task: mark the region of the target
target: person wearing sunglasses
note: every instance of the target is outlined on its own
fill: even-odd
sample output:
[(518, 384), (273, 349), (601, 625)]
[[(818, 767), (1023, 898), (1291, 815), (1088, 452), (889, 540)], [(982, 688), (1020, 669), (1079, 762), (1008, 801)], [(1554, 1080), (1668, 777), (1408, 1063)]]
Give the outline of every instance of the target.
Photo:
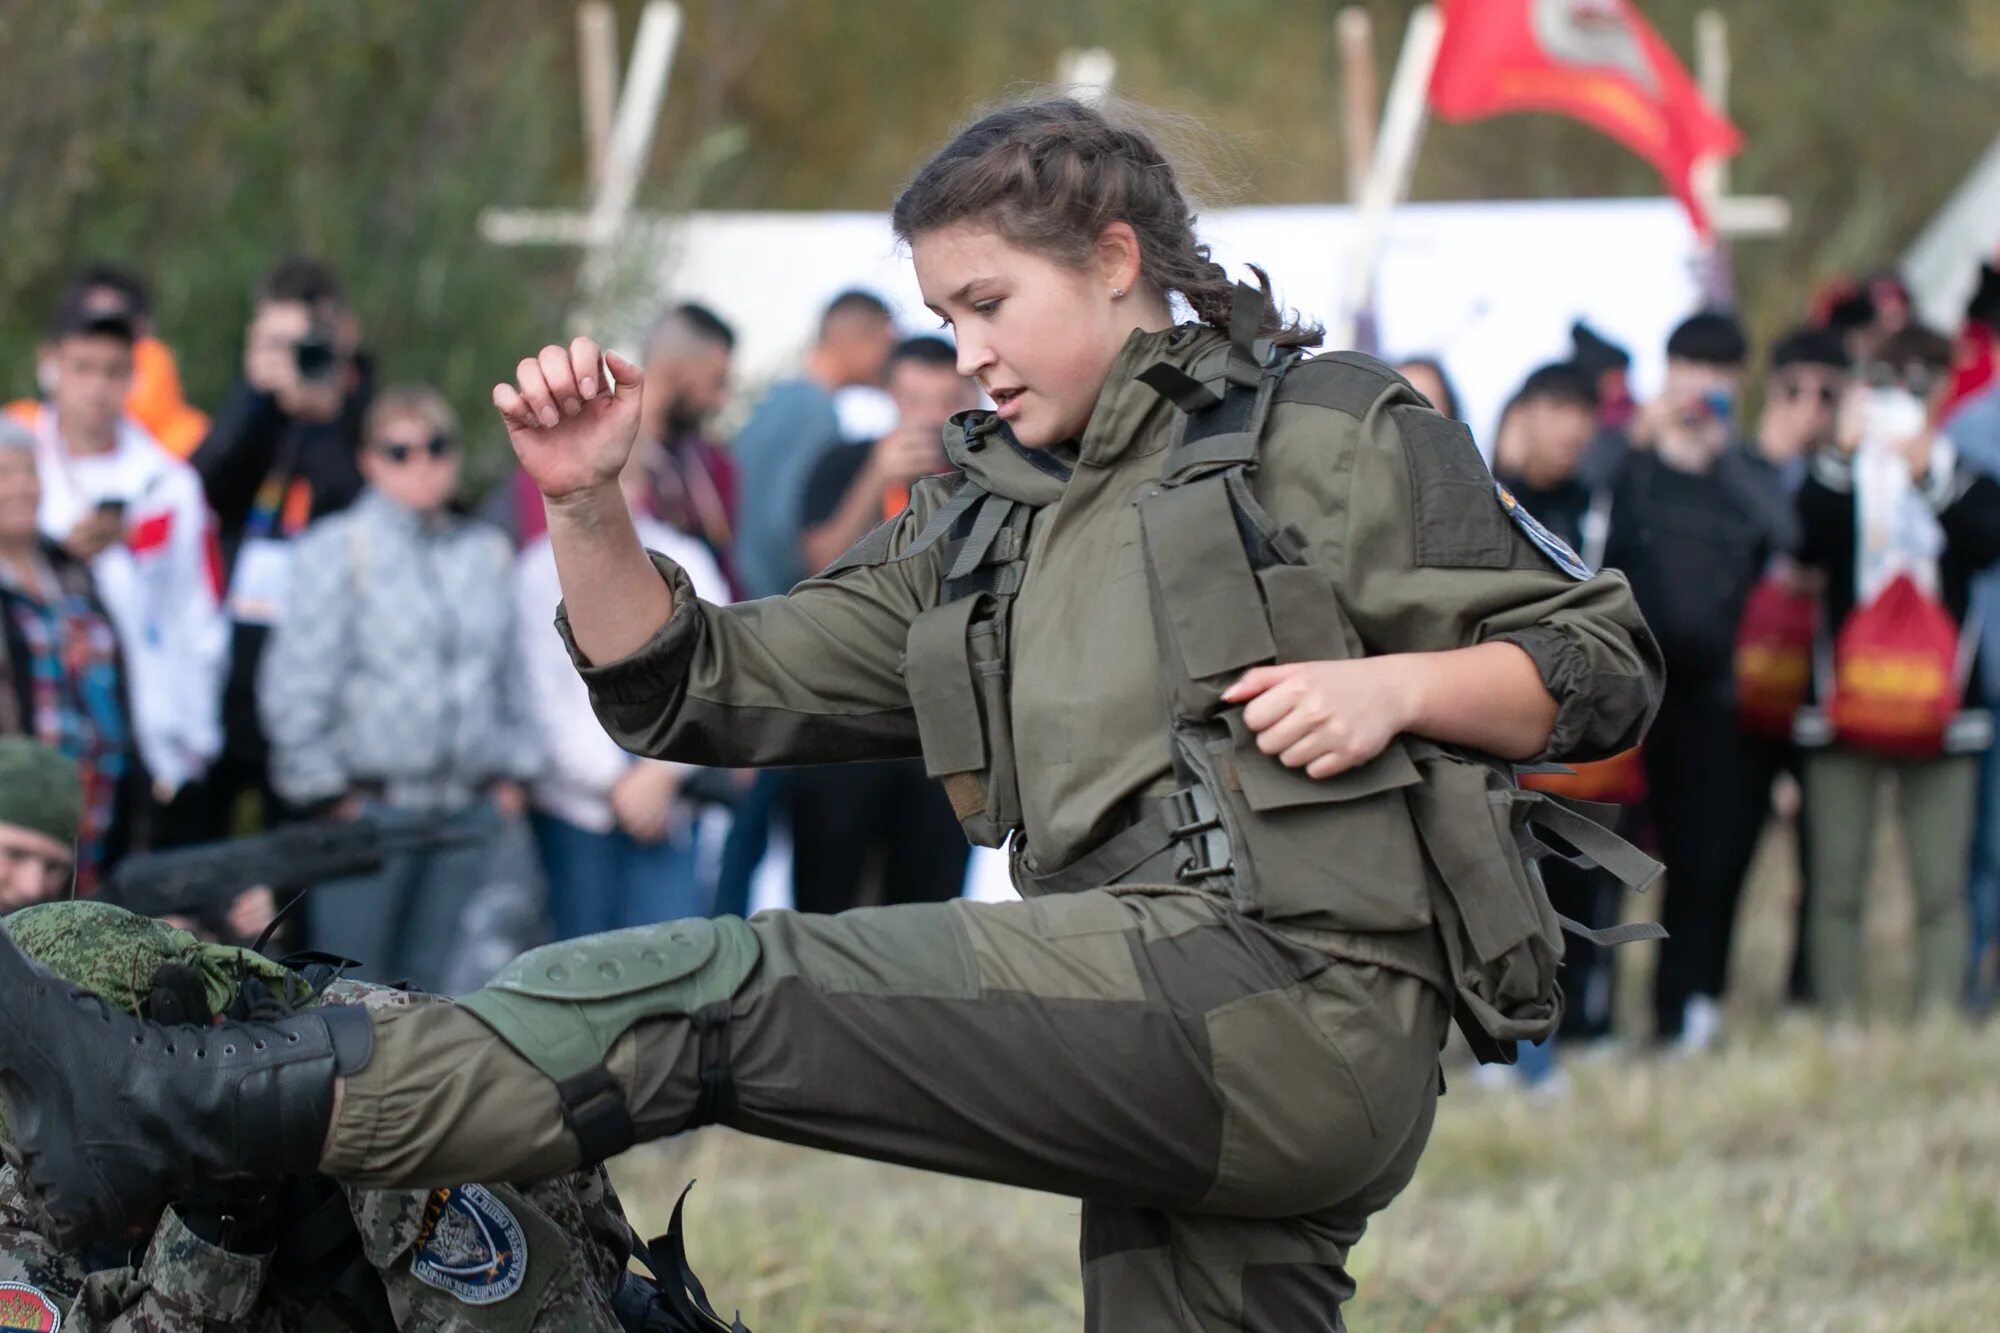
[(272, 783), (285, 801), (337, 817), (369, 816), (385, 823), (442, 819), (472, 836), (428, 851), (398, 855), (365, 879), (317, 889), (305, 906), (311, 946), (361, 961), (369, 979), (411, 979), (426, 990), (447, 991), (457, 979), (467, 905), (484, 884), (495, 841), (519, 833), (527, 782), (539, 772), (540, 748), (513, 658), (516, 639), (512, 544), (499, 529), (453, 512), (461, 461), (456, 419), (442, 398), (430, 389), (398, 389), (380, 394), (367, 415), (359, 464), (367, 486), (352, 507), (315, 523), (300, 537), (290, 593), (259, 672), (259, 706), (272, 746)]
[[(2000, 557), (2000, 484), (1973, 466), (1935, 424), (1948, 384), (1951, 344), (1932, 331), (1911, 324), (1883, 340), (1849, 377), (1839, 404), (1833, 446), (1816, 456), (1797, 500), (1804, 540), (1799, 558), (1825, 575), (1822, 619), (1837, 646), (1850, 619), (1905, 578), (1967, 634), (1972, 581)], [(1915, 895), (1916, 1000), (1922, 1009), (1952, 1009), (1959, 1003), (1968, 947), (1967, 870), (1974, 824), (1979, 751), (1987, 748), (1977, 729), (1947, 727), (1940, 752), (1925, 757), (1887, 752), (1838, 734), (1806, 754), (1805, 793), (1812, 888), (1808, 941), (1814, 997), (1833, 1015), (1850, 1020), (1863, 1010), (1864, 910), (1868, 898), (1882, 779), (1893, 772), (1908, 875)], [(1955, 683), (1969, 700), (1981, 698), (1981, 678), (1995, 668), (1962, 645)], [(1838, 661), (1834, 678), (1846, 687)]]
[(1846, 380), (1847, 362), (1839, 337), (1825, 329), (1808, 326), (1789, 331), (1772, 345), (1765, 394), (1755, 436), (1755, 453), (1777, 469), (1788, 493), (1796, 493), (1815, 454), (1833, 443), (1837, 409)]

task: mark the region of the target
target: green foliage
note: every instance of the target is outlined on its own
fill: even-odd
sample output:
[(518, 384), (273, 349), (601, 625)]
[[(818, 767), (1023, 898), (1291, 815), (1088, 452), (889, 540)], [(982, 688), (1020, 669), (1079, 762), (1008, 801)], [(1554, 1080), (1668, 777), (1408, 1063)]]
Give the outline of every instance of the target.
[(491, 418), (486, 399), (492, 381), (553, 327), (569, 292), (570, 254), (497, 249), (478, 238), (475, 218), (489, 204), (558, 205), (578, 196), (581, 159), (569, 29), (534, 2), (410, 5), (397, 0), (89, 0), (79, 3), (0, 6), (0, 121), (9, 131), (0, 179), (0, 387), (12, 394), (32, 391), (31, 349), (70, 270), (97, 258), (131, 264), (153, 281), (157, 324), (180, 354), (190, 399), (213, 408), (235, 377), (252, 288), (275, 260), (295, 252), (327, 259), (341, 275), (389, 380), (437, 383), (473, 422)]
[[(1241, 183), (1231, 202), (1314, 202), (1343, 197), (1336, 0), (1220, 0), (1188, 6), (1129, 0), (960, 5), (913, 0), (842, 6), (769, 3), (690, 5), (689, 47), (728, 68), (721, 92), (683, 80), (670, 100), (680, 118), (741, 123), (750, 148), (714, 179), (708, 202), (734, 207), (880, 208), (957, 120), (1009, 91), (1050, 78), (1063, 47), (1103, 45), (1116, 55), (1121, 93), (1187, 114), (1224, 149), (1224, 177)], [(1637, 0), (1644, 14), (1690, 65), (1696, 12), (1715, 7), (1730, 20), (1731, 109), (1748, 142), (1731, 172), (1734, 191), (1787, 196), (1796, 216), (1790, 235), (1737, 246), (1738, 291), (1755, 334), (1769, 337), (1801, 316), (1810, 288), (1829, 277), (1891, 260), (1912, 238), (1992, 140), (2000, 94), (2000, 9), (1989, 0), (1830, 4), (1823, 0)], [(1430, 127), (1413, 186), (1417, 200), (1661, 194), (1657, 175), (1620, 145), (1565, 117), (1533, 115)], [(1379, 87), (1385, 91), (1414, 0), (1373, 0)]]
[[(581, 205), (585, 194), (571, 6), (546, 0), (74, 0), (0, 5), (0, 393), (31, 390), (30, 349), (69, 270), (92, 258), (129, 262), (154, 280), (160, 327), (180, 353), (193, 400), (213, 407), (234, 376), (251, 287), (274, 260), (294, 251), (325, 257), (343, 274), (388, 378), (439, 383), (471, 422), (483, 421), (489, 384), (560, 327), (560, 313), (575, 300), (576, 251), (493, 247), (475, 229), (483, 207)], [(1049, 78), (1064, 47), (1103, 44), (1118, 56), (1120, 91), (1180, 112), (1221, 149), (1228, 202), (1308, 202), (1342, 196), (1336, 1), (1023, 0), (992, 6), (912, 0), (833, 6), (794, 0), (685, 0), (686, 27), (642, 204), (655, 208), (882, 208), (929, 150), (976, 108)], [(1790, 236), (1738, 247), (1739, 286), (1755, 332), (1767, 336), (1796, 317), (1813, 282), (1896, 254), (1987, 145), (2000, 82), (2000, 23), (1991, 0), (1904, 0), (1894, 5), (1765, 0), (1728, 7), (1735, 67), (1731, 109), (1750, 142), (1731, 179), (1737, 191), (1786, 195), (1798, 219)], [(1560, 117), (1524, 116), (1430, 130), (1413, 191), (1419, 200), (1658, 193), (1651, 170), (1616, 144)], [(1412, 0), (1374, 0), (1380, 83), (1386, 84)], [(1699, 0), (1640, 0), (1648, 17), (1686, 55)], [(618, 0), (621, 37), (629, 45), (642, 0)]]

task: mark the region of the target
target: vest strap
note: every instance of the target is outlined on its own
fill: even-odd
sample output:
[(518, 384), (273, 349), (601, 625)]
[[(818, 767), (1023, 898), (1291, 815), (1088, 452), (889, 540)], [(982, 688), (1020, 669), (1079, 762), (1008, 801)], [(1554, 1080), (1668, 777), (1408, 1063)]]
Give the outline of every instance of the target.
[(989, 752), (970, 653), (970, 625), (984, 598), (974, 595), (945, 603), (919, 615), (911, 624), (907, 641), (908, 666), (905, 670), (919, 727), (927, 774), (934, 778), (986, 768)]
[(1625, 885), (1643, 893), (1661, 876), (1664, 867), (1608, 828), (1566, 804), (1543, 793), (1515, 790), (1503, 794), (1518, 807), (1525, 807), (1527, 820), (1554, 834), (1573, 846), (1585, 861), (1580, 862), (1574, 857), (1564, 857), (1574, 863), (1603, 868)]
[(1058, 869), (1039, 871), (1024, 857), (1015, 858), (1013, 872), (1024, 898), (1079, 891), (1116, 884), (1197, 884), (1206, 879), (1231, 872), (1233, 855), (1213, 797), (1197, 782), (1159, 797), (1140, 798), (1137, 820)]
[(606, 1066), (600, 1063), (590, 1069), (557, 1083), (556, 1088), (565, 1125), (576, 1138), (586, 1163), (602, 1162), (626, 1150), (636, 1141), (636, 1133), (623, 1092)]
[(1265, 310), (1265, 297), (1261, 288), (1239, 281), (1233, 288), (1228, 330), (1230, 349), (1229, 367), (1226, 373), (1231, 383), (1247, 388), (1256, 386), (1261, 378), (1265, 357), (1260, 351), (1258, 338)]
[(984, 563), (1016, 506), (1016, 501), (989, 494), (980, 505), (971, 530), (945, 575), (946, 580), (962, 579), (969, 576)]
[(1656, 922), (1634, 922), (1602, 928), (1592, 928), (1557, 912), (1557, 920), (1564, 931), (1602, 947), (1610, 948), (1641, 941), (1667, 938), (1667, 931)]
[(1211, 409), (1222, 403), (1222, 396), (1191, 375), (1167, 362), (1157, 362), (1138, 374), (1137, 379), (1153, 389), (1182, 412), (1191, 416)]

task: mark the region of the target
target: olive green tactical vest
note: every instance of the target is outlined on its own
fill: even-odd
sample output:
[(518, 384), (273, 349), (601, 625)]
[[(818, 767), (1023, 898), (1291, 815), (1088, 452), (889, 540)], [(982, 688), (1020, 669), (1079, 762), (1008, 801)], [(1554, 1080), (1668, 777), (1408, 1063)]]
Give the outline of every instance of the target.
[[(1656, 878), (1659, 866), (1601, 826), (1605, 812), (1518, 788), (1508, 764), (1406, 735), (1366, 764), (1326, 779), (1313, 779), (1265, 754), (1222, 691), (1254, 665), (1361, 657), (1363, 648), (1332, 579), (1311, 561), (1303, 534), (1276, 525), (1251, 490), (1261, 433), (1277, 385), (1303, 357), (1256, 339), (1263, 294), (1239, 285), (1221, 391), (1163, 362), (1140, 374), (1179, 414), (1158, 481), (1142, 488), (1137, 501), (1177, 787), (1165, 796), (1140, 800), (1130, 825), (1061, 868), (1036, 867), (1015, 844), (1014, 879), (1026, 895), (1118, 884), (1182, 884), (1225, 893), (1246, 916), (1331, 929), (1360, 947), (1355, 957), (1414, 960), (1410, 968), (1455, 992), (1458, 1019), (1481, 1060), (1511, 1061), (1516, 1041), (1546, 1038), (1562, 1014), (1556, 975), (1563, 927), (1607, 945), (1662, 935), (1657, 925), (1634, 925), (1593, 932), (1556, 915), (1535, 862), (1548, 853), (1604, 868), (1638, 888)], [(929, 774), (942, 782), (971, 841), (999, 847), (1022, 822), (1009, 707), (1009, 609), (1025, 575), (1029, 507), (963, 479), (901, 559), (937, 547), (939, 600), (910, 625), (905, 668)], [(969, 439), (1002, 429), (997, 417), (969, 424)]]

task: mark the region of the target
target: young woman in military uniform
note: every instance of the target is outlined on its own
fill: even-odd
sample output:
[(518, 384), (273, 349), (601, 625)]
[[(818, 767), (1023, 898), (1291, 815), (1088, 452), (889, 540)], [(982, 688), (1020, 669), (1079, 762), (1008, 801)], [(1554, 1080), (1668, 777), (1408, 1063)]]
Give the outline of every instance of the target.
[(997, 403), (946, 432), (955, 474), (919, 483), (906, 511), (788, 596), (722, 608), (697, 601), (679, 569), (641, 549), (614, 485), (637, 426), (640, 370), (585, 337), (525, 360), (493, 394), (522, 463), (544, 492), (566, 602), (558, 619), (607, 729), (635, 752), (727, 767), (923, 755), (976, 840), (1009, 844), (1022, 903), (925, 905), (666, 924), (536, 950), (460, 1005), (209, 1030), (167, 1055), (164, 1035), (38, 981), (0, 947), (0, 1065), (32, 1179), (58, 1222), (77, 1231), (111, 1229), (202, 1176), (311, 1170), (378, 1187), (548, 1175), (705, 1122), (849, 1153), (1081, 1197), (1086, 1323), (1092, 1329), (1329, 1329), (1351, 1291), (1347, 1251), (1414, 1172), (1440, 1094), (1438, 1051), (1454, 1006), (1495, 1045), (1553, 1022), (1553, 920), (1518, 860), (1528, 809), (1472, 750), (1513, 760), (1605, 755), (1636, 743), (1659, 695), (1660, 658), (1620, 577), (1587, 575), (1493, 485), (1469, 438), (1381, 364), (1350, 353), (1298, 360), (1311, 336), (1209, 261), (1172, 170), (1145, 135), (1065, 99), (1001, 109), (966, 129), (915, 176), (893, 210), (929, 307), (954, 329), (962, 366)]

